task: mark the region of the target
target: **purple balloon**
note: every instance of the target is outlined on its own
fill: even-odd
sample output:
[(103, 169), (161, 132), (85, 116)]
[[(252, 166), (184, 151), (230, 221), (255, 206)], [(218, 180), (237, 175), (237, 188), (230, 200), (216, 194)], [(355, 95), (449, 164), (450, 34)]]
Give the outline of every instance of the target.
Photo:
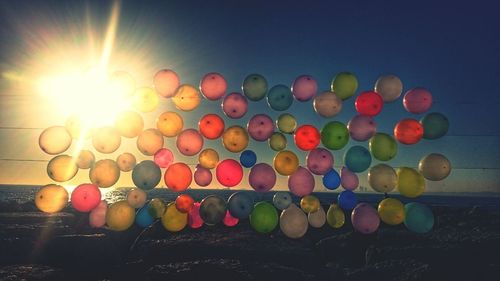
[(431, 93), (427, 89), (423, 88), (414, 88), (405, 93), (403, 100), (403, 104), (406, 110), (411, 113), (418, 114), (426, 112), (431, 107), (433, 99)]
[(307, 168), (314, 174), (319, 175), (323, 175), (327, 173), (333, 166), (334, 162), (334, 158), (331, 152), (324, 148), (315, 148), (309, 152), (306, 158)]
[(270, 138), (274, 131), (274, 123), (272, 119), (268, 115), (262, 114), (255, 114), (249, 121), (247, 125), (247, 129), (249, 134), (254, 140), (259, 141), (265, 141)]
[(308, 75), (302, 75), (298, 77), (294, 80), (294, 81), (291, 88), (293, 96), (294, 96), (297, 101), (304, 102), (308, 101), (313, 97), (316, 95), (318, 88), (317, 82), (312, 76)]
[(223, 100), (222, 105), (222, 109), (226, 116), (233, 119), (238, 119), (244, 116), (248, 110), (248, 102), (246, 98), (246, 97), (239, 93), (235, 92), (233, 92), (225, 97)]
[(288, 186), (290, 191), (297, 196), (302, 197), (311, 194), (313, 190), (315, 185), (315, 181), (313, 175), (305, 168), (299, 166), (296, 172), (288, 177)]
[(342, 167), (341, 172), (341, 184), (344, 189), (353, 191), (354, 190), (359, 186), (359, 179), (357, 175), (346, 167)]
[(351, 138), (357, 141), (366, 141), (372, 137), (376, 132), (376, 122), (371, 117), (364, 115), (357, 115), (351, 119), (348, 123), (347, 127), (349, 131)]
[(351, 217), (352, 224), (355, 229), (363, 234), (367, 234), (375, 232), (378, 228), (380, 224), (380, 219), (377, 210), (368, 204), (366, 203), (359, 203), (352, 212)]
[(210, 170), (206, 168), (205, 168), (198, 164), (196, 167), (194, 174), (194, 179), (197, 185), (204, 187), (209, 185), (211, 183), (212, 179), (212, 174)]
[(253, 166), (249, 174), (249, 183), (254, 190), (258, 192), (266, 192), (270, 190), (275, 186), (276, 182), (276, 174), (273, 168), (269, 165), (265, 163), (260, 163)]

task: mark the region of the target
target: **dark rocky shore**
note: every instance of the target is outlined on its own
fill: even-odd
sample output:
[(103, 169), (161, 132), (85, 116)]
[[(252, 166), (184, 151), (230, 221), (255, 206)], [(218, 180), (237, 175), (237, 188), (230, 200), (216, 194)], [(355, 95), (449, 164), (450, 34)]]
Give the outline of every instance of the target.
[(409, 232), (404, 226), (391, 227), (383, 224), (376, 234), (364, 235), (354, 232), (348, 222), (341, 230), (335, 230), (326, 225), (319, 229), (310, 228), (305, 237), (295, 240), (285, 237), (278, 228), (272, 234), (262, 235), (251, 229), (247, 220), (230, 229), (222, 225), (195, 230), (187, 228), (178, 233), (168, 233), (159, 222), (144, 230), (135, 226), (124, 232), (114, 232), (103, 229), (93, 229), (88, 226), (88, 215), (75, 212), (69, 207), (59, 214), (49, 215), (38, 212), (30, 202), (20, 206), (4, 206), (0, 210), (0, 280), (224, 280), (448, 280), (500, 280), (500, 212), (475, 207), (461, 208), (433, 207), (437, 222), (431, 232), (423, 235)]

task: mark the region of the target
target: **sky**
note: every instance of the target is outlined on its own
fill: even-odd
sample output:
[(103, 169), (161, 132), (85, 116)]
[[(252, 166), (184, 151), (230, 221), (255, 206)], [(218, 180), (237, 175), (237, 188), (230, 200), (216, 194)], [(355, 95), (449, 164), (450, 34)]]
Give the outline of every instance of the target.
[[(494, 1), (475, 1), (473, 5), (448, 1), (223, 1), (122, 1), (120, 7), (116, 31), (107, 62), (109, 71), (122, 70), (129, 72), (140, 86), (151, 86), (154, 73), (163, 68), (173, 69), (180, 75), (182, 83), (197, 85), (205, 73), (220, 72), (228, 82), (228, 92), (241, 92), (242, 81), (250, 73), (261, 73), (271, 86), (281, 84), (290, 85), (298, 75), (309, 74), (317, 79), (320, 90), (327, 90), (334, 75), (342, 71), (354, 72), (359, 81), (358, 92), (373, 89), (374, 83), (381, 75), (396, 74), (404, 83), (404, 92), (414, 87), (426, 87), (433, 95), (434, 102), (430, 111), (443, 113), (450, 119), (450, 129), (445, 137), (432, 141), (424, 140), (413, 146), (399, 145), (399, 154), (389, 165), (416, 167), (420, 158), (431, 152), (443, 153), (451, 161), (453, 169), (449, 178), (439, 182), (428, 182), (428, 191), (443, 192), (500, 192), (500, 153), (499, 96), (495, 93), (500, 87), (499, 71), (500, 57), (499, 18), (496, 13)], [(53, 101), (40, 94), (36, 86), (37, 79), (72, 69), (89, 67), (102, 55), (113, 2), (92, 1), (0, 1), (0, 157), (0, 183), (44, 185), (52, 182), (44, 170), (50, 156), (43, 153), (38, 146), (38, 136), (45, 127), (64, 124), (65, 117)], [(346, 122), (355, 115), (354, 97), (344, 102), (342, 113), (328, 119), (317, 116), (310, 103), (295, 102), (288, 111), (297, 117), (300, 124), (312, 124), (319, 128), (331, 120)], [(405, 112), (401, 99), (387, 105), (376, 119), (378, 131), (390, 133), (398, 120), (409, 117), (419, 119), (424, 116)], [(223, 114), (219, 102), (204, 101), (196, 111), (182, 114), (186, 127), (195, 127), (200, 117), (207, 113)], [(271, 110), (264, 101), (250, 102), (249, 111), (241, 120), (225, 120), (227, 125), (244, 125), (251, 116), (257, 113), (265, 113), (275, 119), (280, 113)], [(259, 162), (271, 163), (273, 154), (266, 143), (251, 141), (249, 149), (257, 151)], [(154, 127), (154, 120), (162, 112), (170, 110), (177, 111), (169, 100), (161, 100), (160, 106), (155, 112), (144, 114), (147, 127)], [(139, 160), (148, 159), (136, 151), (134, 140), (125, 140), (118, 151), (110, 155), (96, 154), (97, 158), (114, 158), (122, 152), (132, 151)], [(218, 141), (205, 141), (205, 147), (214, 147), (222, 158), (235, 158), (239, 156), (225, 151)], [(80, 170), (74, 180), (64, 184), (73, 185), (88, 181), (88, 170)], [(289, 148), (296, 152), (303, 165), (306, 154), (294, 148), (292, 137), (288, 136)], [(118, 186), (131, 186), (130, 173), (122, 173)], [(334, 152), (336, 169), (342, 166), (343, 150)], [(177, 154), (179, 160), (194, 165), (197, 158), (187, 158)], [(175, 151), (175, 139), (165, 139), (165, 146)], [(286, 189), (286, 177), (279, 177), (277, 188)], [(366, 172), (359, 174), (362, 186), (367, 186)], [(324, 190), (318, 177), (315, 191)], [(351, 141), (348, 146), (368, 144)], [(245, 180), (240, 187), (249, 188)]]

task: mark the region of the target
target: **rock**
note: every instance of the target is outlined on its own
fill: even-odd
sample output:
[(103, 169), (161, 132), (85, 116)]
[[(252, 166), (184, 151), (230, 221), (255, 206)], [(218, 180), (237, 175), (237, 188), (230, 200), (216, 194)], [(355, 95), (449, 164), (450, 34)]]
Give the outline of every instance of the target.
[(44, 265), (34, 264), (27, 264), (23, 265), (12, 265), (4, 266), (0, 267), (0, 280), (7, 281), (30, 280), (38, 280), (40, 281), (45, 280), (49, 281), (56, 280), (64, 280), (64, 273), (61, 269), (48, 266)]

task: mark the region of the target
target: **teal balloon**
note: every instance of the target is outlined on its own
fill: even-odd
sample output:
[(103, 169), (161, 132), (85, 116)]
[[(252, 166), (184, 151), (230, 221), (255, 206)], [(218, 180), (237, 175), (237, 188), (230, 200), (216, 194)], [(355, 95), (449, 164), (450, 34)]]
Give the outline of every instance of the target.
[(352, 146), (345, 152), (344, 157), (344, 164), (349, 170), (353, 172), (358, 173), (362, 172), (366, 170), (370, 167), (372, 160), (371, 154), (365, 147), (361, 146)]
[(132, 172), (132, 179), (134, 184), (139, 188), (146, 190), (150, 190), (157, 186), (161, 179), (161, 170), (159, 166), (153, 161), (149, 160), (144, 160), (135, 166)]
[(268, 85), (267, 81), (262, 75), (258, 74), (250, 74), (245, 78), (242, 86), (242, 90), (244, 94), (249, 100), (254, 101), (258, 101), (264, 98), (266, 95), (268, 89)]
[(283, 111), (287, 109), (292, 105), (293, 101), (293, 96), (291, 91), (289, 87), (284, 85), (276, 85), (270, 89), (267, 95), (267, 101), (269, 106), (274, 110), (279, 111)]
[(255, 204), (253, 211), (250, 215), (250, 223), (253, 229), (260, 233), (268, 233), (274, 230), (278, 224), (278, 214), (275, 207), (271, 204), (267, 202), (263, 201)]
[(150, 205), (151, 204), (147, 203), (137, 211), (135, 218), (135, 221), (137, 225), (143, 228), (147, 227), (153, 224), (154, 220), (154, 218), (149, 211)]
[(321, 141), (324, 146), (329, 149), (334, 150), (339, 150), (343, 148), (347, 144), (349, 140), (349, 133), (346, 125), (337, 121), (333, 121), (328, 123), (322, 128), (321, 133)]
[(231, 215), (236, 218), (241, 219), (247, 218), (253, 210), (254, 206), (254, 200), (250, 193), (245, 191), (241, 191), (233, 194), (229, 197), (228, 202), (228, 208)]
[(430, 231), (433, 227), (434, 223), (434, 216), (430, 208), (423, 204), (415, 202), (405, 204), (405, 216), (404, 223), (407, 228), (411, 231), (418, 233), (426, 233)]
[(424, 130), (423, 138), (431, 140), (440, 138), (444, 136), (448, 132), (449, 126), (449, 121), (447, 117), (440, 113), (436, 112), (432, 112), (423, 117), (420, 122), (423, 126)]
[(279, 210), (284, 210), (288, 208), (292, 203), (292, 197), (291, 193), (284, 191), (279, 191), (281, 192), (276, 192), (274, 196), (273, 197), (273, 205)]

